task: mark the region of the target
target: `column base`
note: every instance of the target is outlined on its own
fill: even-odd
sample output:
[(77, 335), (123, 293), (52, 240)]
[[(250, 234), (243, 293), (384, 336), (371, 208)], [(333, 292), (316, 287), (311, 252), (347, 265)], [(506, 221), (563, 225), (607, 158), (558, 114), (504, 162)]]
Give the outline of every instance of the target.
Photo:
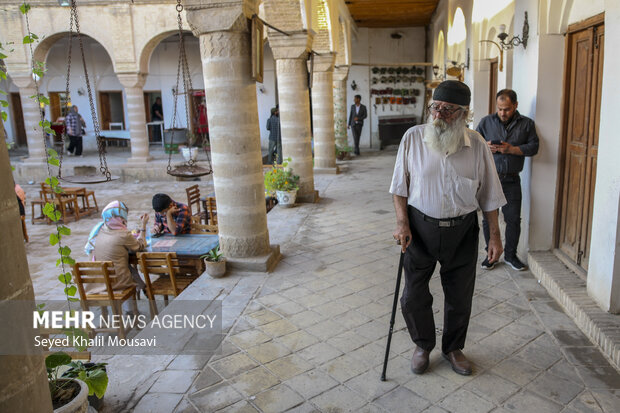
[(319, 199), (320, 199), (318, 190), (314, 190), (308, 194), (302, 195), (297, 194), (296, 200), (297, 202), (302, 203), (318, 203)]
[(47, 158), (45, 157), (23, 157), (21, 161), (22, 164), (28, 166), (46, 166), (47, 164)]
[(127, 161), (127, 165), (130, 166), (136, 166), (136, 164), (141, 164), (153, 160), (153, 157), (150, 155), (148, 155), (144, 157), (130, 157)]
[(280, 245), (274, 244), (276, 245), (270, 245), (270, 252), (267, 254), (253, 257), (243, 258), (234, 258), (226, 257), (227, 265), (231, 269), (239, 271), (258, 272), (271, 272), (281, 258), (280, 249)]
[(340, 171), (338, 166), (334, 167), (326, 168), (315, 167), (314, 169), (314, 173), (317, 174), (338, 174)]

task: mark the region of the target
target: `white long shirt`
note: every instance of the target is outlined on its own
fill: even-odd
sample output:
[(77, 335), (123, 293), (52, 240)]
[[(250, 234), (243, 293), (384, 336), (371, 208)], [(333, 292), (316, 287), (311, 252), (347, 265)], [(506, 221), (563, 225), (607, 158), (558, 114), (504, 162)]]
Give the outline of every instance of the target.
[(430, 217), (441, 219), (455, 217), (467, 214), (480, 208), (484, 211), (492, 211), (506, 204), (504, 195), (490, 150), (481, 135), (470, 129), (465, 129), (464, 144), (460, 150), (451, 155), (441, 154), (424, 143), (424, 128), (428, 125), (419, 125), (411, 128), (405, 133), (401, 141), (396, 159), (390, 190), (391, 194), (408, 198), (408, 203)]

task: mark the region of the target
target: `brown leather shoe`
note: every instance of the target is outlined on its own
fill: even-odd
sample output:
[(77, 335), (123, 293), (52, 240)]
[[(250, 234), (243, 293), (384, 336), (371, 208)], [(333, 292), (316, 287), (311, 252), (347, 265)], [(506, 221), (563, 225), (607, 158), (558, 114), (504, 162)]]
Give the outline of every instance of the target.
[(472, 369), (470, 363), (464, 355), (461, 350), (456, 350), (446, 354), (442, 353), (444, 358), (449, 361), (451, 365), (453, 370), (458, 374), (467, 376), (472, 374)]
[(429, 365), (429, 356), (430, 352), (423, 349), (416, 345), (416, 349), (414, 351), (411, 362), (411, 369), (413, 373), (417, 374), (421, 374), (425, 372)]

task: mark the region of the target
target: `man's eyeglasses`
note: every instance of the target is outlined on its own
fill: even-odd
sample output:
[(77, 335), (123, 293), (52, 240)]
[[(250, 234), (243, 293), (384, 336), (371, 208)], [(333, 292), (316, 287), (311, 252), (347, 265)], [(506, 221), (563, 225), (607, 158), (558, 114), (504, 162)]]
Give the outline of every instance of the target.
[(456, 112), (463, 109), (461, 108), (463, 107), (455, 106), (450, 107), (446, 106), (442, 107), (439, 105), (435, 103), (432, 104), (427, 107), (430, 111), (443, 114), (444, 115), (449, 116)]

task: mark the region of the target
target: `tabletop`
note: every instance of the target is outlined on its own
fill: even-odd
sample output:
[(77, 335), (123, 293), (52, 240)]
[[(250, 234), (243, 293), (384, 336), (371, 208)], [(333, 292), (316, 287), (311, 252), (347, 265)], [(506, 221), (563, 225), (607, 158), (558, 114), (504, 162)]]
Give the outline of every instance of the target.
[(218, 235), (204, 234), (182, 234), (175, 236), (168, 234), (163, 235), (163, 236), (151, 239), (151, 246), (146, 249), (150, 252), (176, 252), (179, 257), (197, 258), (207, 253), (215, 247), (219, 245), (219, 239)]

